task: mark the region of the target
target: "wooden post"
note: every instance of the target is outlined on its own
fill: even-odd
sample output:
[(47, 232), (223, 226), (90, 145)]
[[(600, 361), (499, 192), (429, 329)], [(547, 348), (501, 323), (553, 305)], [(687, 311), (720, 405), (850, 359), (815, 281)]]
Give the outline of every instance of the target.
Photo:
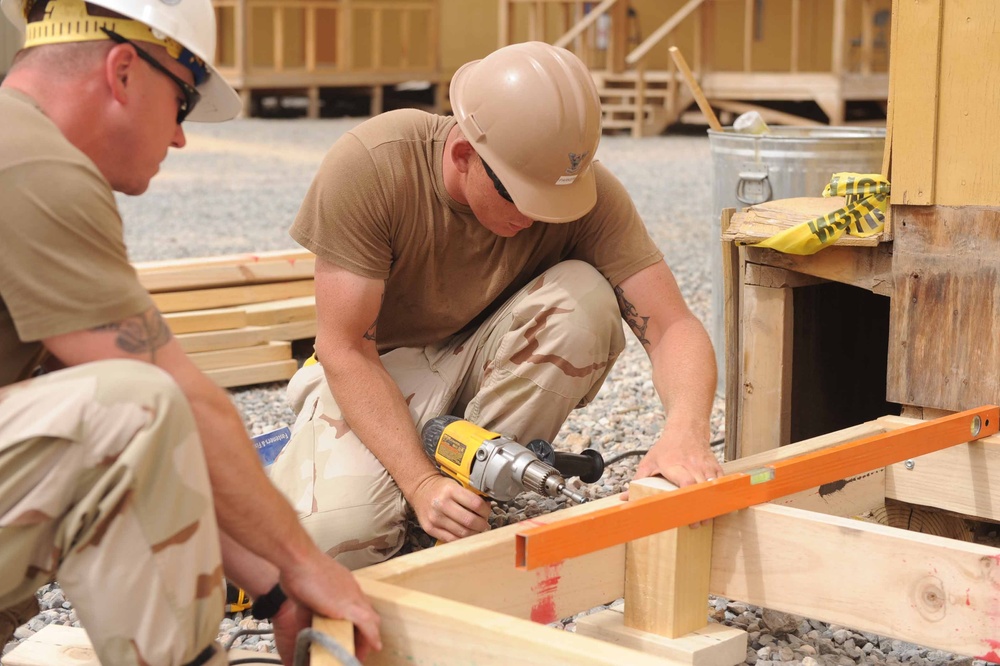
[(833, 7), (833, 28), (831, 62), (832, 73), (838, 78), (842, 76), (844, 72), (844, 53), (845, 33), (846, 11), (846, 0), (834, 0)]
[[(707, 623), (707, 601), (711, 568), (712, 528), (710, 520), (708, 525), (695, 528), (685, 526), (633, 541), (626, 545), (625, 590), (625, 625), (672, 639), (704, 627)], [(629, 493), (631, 501), (677, 489), (663, 478), (630, 484)]]
[(383, 20), (382, 8), (376, 7), (372, 9), (372, 19), (373, 23), (372, 30), (372, 43), (371, 62), (373, 70), (377, 70), (382, 66)]
[(511, 0), (499, 0), (498, 7), (498, 49), (510, 44), (512, 22), (511, 21), (512, 5)]
[(337, 22), (337, 71), (350, 71), (353, 67), (353, 13), (352, 0), (340, 0), (338, 7)]
[(370, 115), (375, 116), (381, 114), (384, 108), (384, 87), (378, 84), (372, 86), (372, 93), (370, 101)]
[(799, 71), (800, 46), (801, 34), (801, 0), (792, 0), (791, 13), (791, 27), (790, 46), (791, 50), (790, 55), (790, 70), (793, 74)]
[(755, 0), (745, 0), (744, 5), (744, 32), (743, 55), (743, 69), (746, 73), (752, 71), (752, 59), (754, 28), (754, 16)]
[(307, 107), (307, 118), (312, 119), (318, 119), (320, 116), (320, 90), (318, 86), (308, 86), (307, 91), (308, 104)]
[(627, 16), (628, 6), (626, 0), (618, 0), (610, 10), (611, 22), (610, 41), (607, 54), (607, 70), (611, 73), (622, 73), (625, 69), (625, 59), (628, 52), (627, 33)]
[(701, 19), (702, 51), (702, 57), (701, 62), (695, 62), (695, 66), (701, 76), (713, 70), (714, 66), (715, 28), (715, 17), (716, 7), (715, 0), (706, 0), (701, 9), (702, 15)]
[(284, 9), (279, 5), (275, 5), (273, 9), (273, 41), (274, 57), (273, 68), (275, 72), (279, 72), (283, 70), (284, 66)]
[(304, 25), (305, 33), (305, 67), (307, 72), (314, 72), (316, 68), (317, 45), (316, 36), (316, 8), (308, 5), (305, 9), (305, 21)]
[(873, 49), (873, 23), (874, 19), (873, 0), (862, 0), (861, 11), (862, 32), (861, 33), (861, 55), (860, 70), (862, 75), (869, 75), (872, 73)]
[(743, 344), (741, 352), (741, 382), (742, 398), (740, 402), (738, 430), (742, 456), (752, 455), (790, 442), (790, 422), (793, 310), (792, 290), (788, 288), (771, 288), (744, 284), (741, 304), (743, 320)]
[(634, 102), (634, 121), (632, 129), (632, 138), (642, 138), (644, 131), (644, 127), (646, 123), (646, 87), (645, 66), (644, 61), (641, 61), (635, 70), (636, 78), (636, 82)]

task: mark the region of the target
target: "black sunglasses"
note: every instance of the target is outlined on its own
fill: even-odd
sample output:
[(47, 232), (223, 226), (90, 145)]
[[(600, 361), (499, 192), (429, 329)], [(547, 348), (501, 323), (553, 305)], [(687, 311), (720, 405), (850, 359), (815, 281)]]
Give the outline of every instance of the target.
[(177, 117), (177, 124), (180, 125), (193, 110), (201, 98), (201, 94), (197, 89), (174, 74), (151, 55), (132, 41), (109, 29), (103, 27), (102, 30), (110, 39), (119, 44), (130, 44), (136, 51), (138, 56), (157, 71), (166, 76), (178, 86), (183, 94), (184, 100), (178, 110)]
[(481, 159), (484, 168), (486, 173), (491, 180), (496, 190), (502, 198), (511, 203), (513, 203), (512, 197), (508, 192), (497, 176), (485, 161)]

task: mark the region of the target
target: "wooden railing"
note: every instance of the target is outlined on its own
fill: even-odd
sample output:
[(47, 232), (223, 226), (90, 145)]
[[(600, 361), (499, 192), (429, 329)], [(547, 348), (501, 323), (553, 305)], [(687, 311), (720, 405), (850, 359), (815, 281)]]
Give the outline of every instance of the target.
[(255, 75), (344, 73), (411, 74), (416, 78), (440, 71), (439, 4), (437, 0), (382, 1), (378, 0), (214, 0), (218, 26), (217, 58), (223, 75), (237, 79), (236, 83)]
[[(672, 58), (665, 57), (667, 49), (682, 40), (689, 63), (698, 77), (718, 82), (719, 99), (815, 99), (833, 121), (842, 121), (845, 99), (887, 99), (888, 11), (881, 7), (887, 0), (836, 0), (804, 6), (803, 0), (792, 0), (786, 34), (768, 26), (767, 40), (775, 43), (768, 53), (778, 53), (787, 44), (787, 63), (775, 66), (774, 59), (762, 66), (754, 62), (755, 46), (760, 40), (762, 3), (758, 0), (688, 0), (641, 42), (628, 50), (629, 0), (607, 0), (585, 3), (574, 0), (500, 0), (500, 45), (522, 40), (525, 32), (523, 10), (528, 10), (527, 39), (541, 39), (575, 51), (601, 78), (626, 73), (636, 82), (636, 116), (647, 87), (655, 80), (675, 88), (678, 78)], [(817, 20), (832, 33), (829, 66), (803, 67), (803, 37)], [(726, 67), (719, 67), (714, 56), (720, 15), (732, 22), (735, 11), (742, 14), (742, 44), (734, 44)], [(551, 35), (552, 7), (558, 7), (564, 17), (576, 16), (574, 24), (564, 21), (558, 34)], [(674, 88), (663, 98), (666, 107), (679, 95)], [(594, 36), (599, 27), (607, 40), (597, 45)], [(652, 70), (653, 54), (661, 71)], [(813, 63), (817, 60), (816, 51), (811, 52)], [(849, 8), (854, 22), (848, 24)]]

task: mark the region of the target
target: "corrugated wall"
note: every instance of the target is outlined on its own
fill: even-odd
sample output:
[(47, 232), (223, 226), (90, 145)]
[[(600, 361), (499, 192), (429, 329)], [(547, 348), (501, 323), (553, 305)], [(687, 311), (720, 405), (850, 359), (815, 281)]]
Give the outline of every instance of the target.
[(20, 47), (21, 41), (21, 36), (5, 18), (0, 18), (0, 77), (6, 74), (15, 54)]

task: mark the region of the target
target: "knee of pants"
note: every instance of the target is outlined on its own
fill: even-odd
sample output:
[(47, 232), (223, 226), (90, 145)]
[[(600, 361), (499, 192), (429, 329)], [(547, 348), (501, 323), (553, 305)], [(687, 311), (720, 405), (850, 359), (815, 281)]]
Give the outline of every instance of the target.
[(621, 313), (615, 293), (609, 282), (596, 268), (585, 262), (577, 260), (568, 260), (558, 264), (543, 274), (544, 281), (536, 290), (540, 300), (550, 306), (565, 308), (572, 311), (573, 326), (567, 327), (565, 334), (573, 335), (573, 331), (588, 331), (588, 340), (596, 333), (607, 342), (608, 356), (614, 358), (621, 352), (625, 344)]
[(392, 492), (384, 488), (374, 497), (365, 497), (363, 502), (349, 506), (343, 506), (322, 511), (317, 511), (299, 519), (318, 547), (346, 567), (353, 570), (384, 561), (399, 551), (405, 541), (407, 514), (406, 502), (398, 491)]

